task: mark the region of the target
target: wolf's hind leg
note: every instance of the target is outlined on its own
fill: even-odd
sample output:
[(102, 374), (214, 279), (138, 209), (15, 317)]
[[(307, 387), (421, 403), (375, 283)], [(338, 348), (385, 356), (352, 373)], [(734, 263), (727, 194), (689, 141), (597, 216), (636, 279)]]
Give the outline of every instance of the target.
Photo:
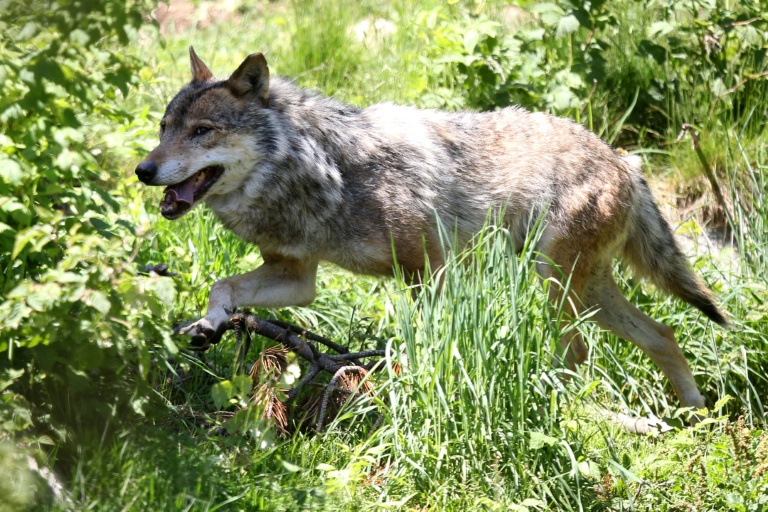
[(590, 306), (599, 308), (593, 318), (600, 326), (613, 332), (618, 336), (635, 344), (656, 363), (671, 383), (683, 407), (705, 408), (705, 401), (698, 389), (689, 366), (675, 338), (673, 329), (666, 325), (655, 321), (640, 311), (623, 296), (612, 276), (610, 266), (597, 269), (584, 292), (584, 300)]
[[(550, 306), (553, 312), (564, 299), (563, 310), (565, 317), (561, 322), (561, 326), (565, 329), (568, 325), (583, 309), (580, 296), (583, 288), (584, 280), (584, 265), (575, 265), (579, 257), (567, 250), (558, 249), (561, 244), (549, 243), (547, 249), (554, 261), (538, 261), (537, 268), (539, 274), (543, 280), (549, 281), (549, 292)], [(560, 338), (557, 350), (553, 357), (552, 362), (554, 366), (561, 366), (565, 363), (570, 370), (575, 372), (578, 365), (583, 364), (588, 355), (588, 350), (580, 333), (573, 328), (567, 332)], [(541, 257), (545, 260), (550, 255)]]
[(565, 364), (573, 372), (577, 371), (577, 366), (582, 364), (587, 360), (588, 350), (580, 333), (575, 329), (568, 330), (569, 325), (583, 309), (581, 303), (580, 294), (582, 287), (582, 281), (577, 274), (571, 275), (570, 282), (566, 284), (562, 282), (567, 276), (557, 275), (547, 275), (555, 272), (546, 272), (542, 274), (542, 279), (549, 279), (549, 292), (550, 306), (554, 314), (560, 304), (564, 300), (563, 309), (564, 317), (560, 323), (560, 327), (567, 332), (560, 338), (552, 361), (553, 365), (561, 367)]
[(254, 271), (244, 274), (233, 276), (216, 282), (211, 289), (206, 316), (183, 329), (180, 333), (191, 335), (193, 345), (206, 347), (212, 343), (217, 343), (222, 335), (229, 327), (230, 317), (238, 307), (282, 307), (298, 305), (306, 305), (312, 302), (315, 296), (315, 282), (318, 263), (316, 259), (305, 261), (296, 259), (264, 255), (265, 263)]
[(588, 350), (584, 341), (580, 333), (573, 329), (561, 337), (558, 343), (559, 348), (557, 353), (554, 357), (553, 363), (561, 367), (563, 359), (570, 370), (576, 372), (579, 365), (583, 364), (586, 360), (588, 355)]

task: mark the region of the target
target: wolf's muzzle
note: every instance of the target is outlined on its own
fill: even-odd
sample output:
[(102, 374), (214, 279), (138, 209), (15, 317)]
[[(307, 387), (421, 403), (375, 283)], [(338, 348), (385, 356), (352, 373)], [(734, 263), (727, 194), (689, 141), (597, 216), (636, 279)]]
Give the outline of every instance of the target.
[(157, 173), (158, 169), (156, 164), (152, 161), (148, 161), (144, 160), (137, 167), (135, 171), (137, 176), (140, 181), (146, 184), (151, 184), (155, 177)]

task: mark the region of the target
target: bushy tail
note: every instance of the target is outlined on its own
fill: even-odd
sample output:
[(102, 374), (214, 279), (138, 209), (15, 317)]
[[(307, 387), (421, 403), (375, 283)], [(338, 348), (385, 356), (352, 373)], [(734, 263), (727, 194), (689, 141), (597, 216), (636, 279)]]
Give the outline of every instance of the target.
[(657, 208), (651, 192), (642, 175), (638, 174), (637, 195), (633, 209), (629, 236), (624, 250), (625, 260), (633, 266), (635, 270), (650, 280), (661, 289), (676, 296), (699, 309), (714, 322), (723, 325), (729, 324), (724, 314), (717, 306), (713, 294), (704, 283), (692, 270), (686, 258), (680, 249), (674, 237), (672, 230)]

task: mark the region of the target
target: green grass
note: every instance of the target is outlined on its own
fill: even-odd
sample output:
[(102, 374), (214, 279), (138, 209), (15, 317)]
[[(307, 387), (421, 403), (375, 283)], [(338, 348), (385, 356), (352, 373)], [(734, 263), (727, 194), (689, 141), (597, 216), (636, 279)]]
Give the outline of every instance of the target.
[[(302, 324), (329, 337), (357, 345), (383, 344), (406, 368), (399, 377), (388, 367), (377, 379), (378, 399), (362, 402), (340, 415), (320, 434), (301, 433), (261, 448), (258, 438), (225, 433), (226, 415), (213, 404), (211, 384), (232, 377), (233, 336), (203, 355), (179, 354), (173, 361), (157, 358), (152, 380), (157, 408), (146, 418), (120, 426), (120, 435), (81, 445), (74, 463), (60, 467), (77, 510), (765, 510), (768, 487), (765, 423), (768, 404), (768, 194), (766, 138), (751, 128), (754, 119), (724, 115), (716, 120), (707, 151), (715, 152), (732, 201), (741, 259), (730, 269), (706, 257), (695, 260), (696, 269), (713, 287), (733, 322), (731, 331), (713, 327), (700, 313), (641, 284), (617, 268), (626, 295), (655, 318), (673, 326), (701, 387), (711, 405), (726, 396), (733, 397), (702, 426), (653, 437), (637, 437), (619, 430), (600, 413), (601, 409), (662, 416), (679, 415), (676, 398), (660, 371), (635, 347), (586, 323), (578, 325), (590, 349), (589, 361), (564, 384), (548, 362), (559, 334), (558, 311), (548, 306), (546, 289), (534, 273), (532, 249), (515, 256), (504, 230), (490, 228), (468, 252), (457, 255), (445, 269), (442, 293), (431, 283), (413, 297), (405, 282), (358, 277), (329, 266), (320, 267), (317, 299), (311, 307), (257, 312)], [(410, 3), (304, 1), (264, 3), (240, 13), (239, 24), (228, 22), (176, 33), (162, 40), (151, 34), (125, 51), (147, 58), (141, 88), (125, 100), (137, 112), (130, 147), (120, 165), (127, 178), (115, 186), (127, 217), (141, 233), (135, 264), (166, 263), (181, 274), (178, 299), (160, 321), (174, 322), (203, 315), (209, 287), (217, 280), (259, 265), (259, 252), (227, 232), (204, 207), (171, 224), (158, 215), (159, 190), (139, 187), (130, 171), (154, 141), (157, 122), (167, 102), (189, 76), (186, 48), (190, 43), (218, 77), (228, 76), (248, 53), (264, 50), (274, 73), (296, 77), (299, 83), (362, 106), (381, 101), (418, 103), (429, 82), (417, 19), (432, 6)], [(377, 15), (396, 22), (397, 33), (380, 41), (356, 42), (348, 28), (361, 19)], [(594, 128), (607, 136), (625, 111), (611, 105), (611, 96), (603, 90), (583, 103), (596, 116)], [(687, 144), (668, 149), (652, 164), (675, 169), (693, 165)], [(385, 414), (381, 429), (372, 433), (370, 417), (357, 412), (374, 406)], [(648, 81), (654, 68), (639, 66), (634, 81)], [(672, 106), (676, 116), (701, 108), (693, 104)], [(763, 98), (751, 98), (757, 110)], [(13, 457), (0, 454), (2, 464)]]

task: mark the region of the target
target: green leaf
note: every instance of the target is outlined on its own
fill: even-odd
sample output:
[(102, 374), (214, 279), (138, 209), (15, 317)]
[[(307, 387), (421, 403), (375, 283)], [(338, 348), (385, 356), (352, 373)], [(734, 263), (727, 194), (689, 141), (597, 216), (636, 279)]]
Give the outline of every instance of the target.
[[(433, 60), (433, 62), (438, 63), (465, 63), (468, 56), (460, 53), (447, 53)], [(471, 60), (475, 57), (469, 56)]]
[(736, 32), (737, 36), (745, 47), (753, 47), (760, 48), (763, 44), (763, 35), (751, 24), (750, 25), (736, 26)]
[(652, 59), (660, 64), (664, 64), (667, 59), (667, 51), (664, 47), (644, 38), (638, 45), (638, 52), (641, 56)]
[(33, 293), (27, 296), (26, 303), (33, 309), (39, 312), (43, 312), (51, 309), (56, 302), (61, 298), (61, 287), (55, 283), (47, 283), (33, 288)]
[(563, 85), (559, 85), (554, 87), (550, 94), (547, 96), (548, 102), (555, 110), (562, 111), (578, 106), (578, 99), (571, 89)]
[(37, 245), (47, 242), (50, 238), (51, 226), (44, 226), (36, 225), (18, 232), (16, 236), (13, 250), (11, 255), (11, 259), (15, 259), (24, 249), (29, 243), (34, 243)]
[(725, 395), (715, 403), (713, 407), (711, 409), (712, 412), (720, 412), (723, 407), (729, 402), (733, 400), (733, 397), (729, 395)]
[(102, 219), (97, 217), (92, 217), (88, 220), (93, 226), (95, 228), (98, 230), (107, 230), (111, 228), (112, 226), (108, 223)]
[(214, 404), (217, 408), (221, 409), (229, 406), (231, 400), (235, 394), (235, 388), (231, 381), (225, 379), (224, 381), (214, 384), (211, 389), (211, 393)]
[(20, 164), (16, 161), (12, 159), (0, 159), (0, 178), (6, 183), (15, 187), (20, 185), (24, 175)]
[(479, 39), (479, 35), (477, 31), (473, 30), (468, 30), (464, 37), (464, 47), (467, 54), (470, 54), (474, 53), (476, 47)]
[(69, 35), (70, 40), (73, 44), (83, 46), (87, 45), (90, 40), (89, 35), (84, 31), (80, 29), (74, 29)]
[(70, 146), (70, 142), (81, 143), (84, 141), (84, 133), (80, 130), (70, 127), (65, 127), (53, 130), (53, 138), (60, 146), (65, 147)]
[(579, 22), (575, 15), (569, 14), (562, 17), (558, 22), (555, 34), (556, 38), (561, 38), (566, 36), (576, 31), (580, 26)]
[(253, 388), (253, 382), (252, 378), (248, 375), (237, 375), (232, 378), (232, 383), (234, 387), (235, 392), (240, 398), (245, 399), (250, 392)]
[(236, 412), (232, 418), (225, 425), (226, 430), (231, 433), (236, 433), (245, 434), (250, 432), (256, 437), (261, 437), (267, 431), (267, 427), (265, 423), (260, 417), (260, 411), (254, 407), (247, 407)]
[(647, 30), (648, 38), (652, 40), (665, 36), (669, 34), (675, 30), (675, 26), (665, 21), (659, 21), (652, 24)]
[(565, 15), (565, 11), (559, 6), (557, 4), (544, 2), (544, 3), (534, 5), (530, 10), (530, 12), (539, 14), (542, 22), (551, 27), (557, 26), (559, 23), (561, 18)]
[[(117, 219), (115, 223), (127, 229), (132, 235), (136, 236), (136, 230), (134, 224), (133, 224), (127, 220), (123, 219)], [(116, 209), (119, 209), (119, 203), (115, 202), (116, 204)]]
[(542, 41), (546, 34), (546, 30), (543, 28), (530, 28), (519, 32), (519, 36), (521, 36), (524, 41), (530, 41), (528, 42), (537, 41)]
[(173, 280), (167, 277), (158, 276), (148, 277), (149, 284), (149, 288), (162, 303), (168, 306), (170, 306), (174, 304), (176, 296), (176, 289)]
[(530, 440), (530, 448), (534, 450), (540, 449), (546, 446), (553, 446), (557, 444), (559, 440), (553, 437), (544, 434), (539, 432), (529, 432)]
[(578, 393), (578, 398), (582, 399), (590, 395), (601, 385), (602, 381), (597, 380), (591, 382), (583, 387)]
[(22, 282), (7, 293), (6, 298), (12, 299), (13, 298), (18, 299), (22, 299), (29, 294), (29, 283), (25, 282)]
[(302, 471), (302, 469), (300, 466), (296, 465), (284, 460), (281, 460), (281, 464), (285, 470), (286, 469), (289, 472), (293, 473)]
[(1, 234), (7, 231), (14, 232), (15, 232), (15, 229), (10, 226), (9, 225), (2, 222), (0, 222), (0, 234)]
[(70, 365), (66, 365), (66, 377), (67, 375), (66, 383), (68, 387), (68, 391), (78, 393), (84, 391), (90, 387), (90, 379), (87, 373)]
[(44, 58), (44, 59), (37, 61), (32, 67), (33, 74), (32, 78), (37, 77), (37, 80), (34, 84), (40, 89), (43, 89), (42, 84), (36, 82), (38, 81), (42, 81), (43, 77), (47, 81), (62, 85), (69, 85), (67, 81), (68, 80), (59, 64), (55, 61), (49, 60)]
[(593, 461), (589, 460), (590, 461), (582, 461), (578, 463), (578, 468), (581, 475), (588, 478), (592, 478), (593, 480), (597, 481), (601, 478), (602, 474), (599, 465)]
[(88, 295), (86, 301), (89, 305), (104, 315), (105, 315), (109, 312), (111, 308), (111, 304), (106, 294), (103, 292), (96, 290), (92, 290)]
[(99, 217), (92, 217), (88, 219), (90, 223), (96, 230), (101, 236), (108, 240), (118, 237), (111, 229), (113, 226)]
[(55, 270), (50, 272), (46, 274), (45, 279), (47, 281), (51, 281), (56, 282), (62, 284), (81, 283), (85, 283), (88, 279), (86, 275), (79, 274), (74, 272), (65, 271), (65, 272)]
[(25, 374), (25, 370), (21, 369), (17, 369), (9, 368), (3, 372), (0, 376), (0, 392), (6, 389), (13, 384), (18, 379)]
[(76, 356), (76, 360), (79, 367), (89, 370), (92, 369), (96, 369), (104, 362), (104, 351), (94, 342), (81, 343), (77, 349)]

